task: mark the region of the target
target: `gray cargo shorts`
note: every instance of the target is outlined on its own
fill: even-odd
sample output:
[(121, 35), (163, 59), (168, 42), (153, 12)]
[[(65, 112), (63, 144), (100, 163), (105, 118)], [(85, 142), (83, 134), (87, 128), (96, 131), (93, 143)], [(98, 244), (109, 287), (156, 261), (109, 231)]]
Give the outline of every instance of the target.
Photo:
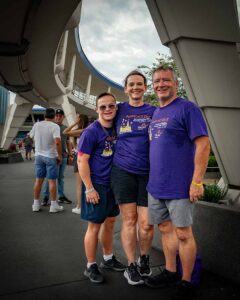
[(168, 220), (171, 220), (173, 224), (177, 227), (187, 227), (192, 225), (193, 221), (193, 210), (194, 204), (188, 199), (173, 199), (169, 200), (163, 199), (155, 199), (152, 195), (148, 193), (148, 198), (149, 220), (149, 224), (153, 225), (156, 224), (160, 224)]

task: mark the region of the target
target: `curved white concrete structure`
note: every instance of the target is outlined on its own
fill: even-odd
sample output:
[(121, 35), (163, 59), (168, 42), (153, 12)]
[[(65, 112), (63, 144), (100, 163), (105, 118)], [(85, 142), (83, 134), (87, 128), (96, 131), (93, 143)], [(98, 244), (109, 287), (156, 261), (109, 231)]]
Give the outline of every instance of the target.
[(44, 0), (40, 1), (22, 0), (0, 1), (0, 16), (1, 20), (0, 37), (0, 84), (17, 94), (17, 100), (8, 113), (8, 119), (4, 128), (1, 146), (7, 147), (15, 136), (20, 123), (21, 125), (35, 103), (44, 107), (53, 106), (60, 106), (64, 109), (68, 122), (73, 122), (76, 110), (89, 115), (95, 116), (94, 96), (105, 91), (111, 91), (121, 100), (126, 99), (122, 87), (103, 76), (88, 62), (80, 46), (77, 27), (80, 20), (81, 0)]

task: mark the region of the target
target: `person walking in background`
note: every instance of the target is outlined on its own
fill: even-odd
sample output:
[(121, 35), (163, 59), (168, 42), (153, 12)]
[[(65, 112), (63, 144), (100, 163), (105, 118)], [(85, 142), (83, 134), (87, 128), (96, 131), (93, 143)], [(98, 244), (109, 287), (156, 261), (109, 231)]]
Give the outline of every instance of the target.
[[(143, 97), (147, 89), (147, 82), (145, 76), (136, 70), (128, 74), (124, 82), (125, 92), (129, 98), (129, 102), (122, 103), (118, 104), (118, 111), (115, 123), (116, 123), (117, 138), (116, 149), (114, 156), (111, 176), (112, 186), (115, 198), (120, 208), (122, 221), (121, 236), (123, 247), (128, 260), (128, 266), (124, 273), (124, 275), (130, 285), (135, 285), (144, 284), (143, 277), (150, 276), (152, 272), (149, 263), (149, 252), (153, 235), (153, 227), (148, 224), (148, 203), (146, 187), (148, 181), (149, 165), (149, 152), (148, 129), (155, 107), (148, 104), (144, 104)], [(138, 233), (140, 252), (140, 256), (136, 264), (136, 257), (137, 227), (138, 225)]]
[(97, 97), (96, 104), (96, 110), (98, 114), (98, 119), (85, 129), (81, 135), (78, 147), (78, 164), (79, 172), (83, 182), (82, 204), (81, 211), (81, 218), (88, 221), (88, 225), (84, 240), (85, 250), (87, 261), (87, 265), (84, 274), (92, 283), (99, 283), (103, 282), (104, 278), (98, 267), (96, 260), (97, 245), (99, 239), (103, 248), (103, 260), (100, 267), (117, 271), (124, 271), (125, 267), (113, 254), (113, 239), (115, 218), (119, 213), (119, 209), (115, 201), (110, 185), (110, 175), (114, 150), (115, 134), (113, 127), (113, 120), (116, 114), (117, 106), (115, 96), (110, 93), (102, 93)]
[(77, 159), (77, 152), (79, 140), (80, 136), (83, 131), (89, 124), (89, 120), (87, 115), (81, 114), (77, 114), (77, 118), (75, 122), (73, 124), (68, 127), (64, 129), (63, 134), (68, 137), (72, 137), (74, 138), (73, 143), (74, 147), (73, 150), (74, 154), (73, 161), (73, 165), (76, 181), (76, 207), (72, 209), (72, 213), (80, 214), (81, 210), (81, 202), (82, 182), (81, 177), (80, 177), (78, 168)]
[(33, 140), (30, 136), (28, 132), (26, 136), (23, 140), (25, 151), (25, 156), (26, 160), (32, 160), (31, 155), (31, 153), (33, 149)]
[[(56, 109), (55, 120), (56, 124), (58, 124), (60, 128), (61, 138), (62, 153), (62, 157), (61, 164), (59, 164), (58, 176), (57, 180), (58, 198), (58, 202), (62, 204), (65, 203), (70, 204), (73, 202), (65, 196), (64, 189), (64, 173), (67, 165), (68, 157), (68, 156), (72, 156), (72, 147), (68, 137), (66, 137), (63, 133), (64, 129), (68, 127), (62, 124), (65, 117), (64, 115), (64, 111), (61, 109)], [(47, 181), (45, 181), (43, 192), (44, 197), (42, 202), (42, 206), (44, 206), (48, 205), (49, 195), (49, 186)]]
[(159, 100), (160, 107), (156, 109), (149, 128), (150, 144), (150, 173), (147, 189), (149, 193), (149, 218), (150, 224), (157, 224), (161, 234), (163, 251), (165, 256), (166, 264), (165, 270), (159, 274), (148, 278), (144, 283), (148, 286), (154, 288), (167, 286), (179, 281), (176, 270), (176, 255), (178, 249), (183, 271), (182, 279), (177, 286), (177, 291), (173, 299), (192, 299), (193, 287), (191, 284), (191, 277), (196, 257), (196, 243), (192, 232), (193, 214), (194, 203), (202, 197), (203, 193), (203, 179), (207, 166), (210, 150), (210, 146), (206, 124), (199, 108), (192, 102), (178, 97), (177, 94), (178, 83), (176, 75), (171, 67), (159, 67), (153, 73), (153, 88)]
[(35, 170), (36, 178), (34, 188), (34, 200), (32, 206), (33, 212), (38, 212), (40, 209), (40, 199), (39, 201), (42, 185), (45, 177), (48, 182), (51, 198), (51, 204), (49, 212), (54, 213), (58, 212), (63, 211), (63, 207), (58, 205), (56, 198), (56, 181), (58, 174), (58, 166), (62, 160), (60, 129), (58, 125), (54, 123), (55, 114), (55, 110), (52, 108), (47, 108), (45, 114), (45, 120), (40, 122), (35, 123), (30, 133), (30, 137), (34, 139), (36, 148), (35, 153)]

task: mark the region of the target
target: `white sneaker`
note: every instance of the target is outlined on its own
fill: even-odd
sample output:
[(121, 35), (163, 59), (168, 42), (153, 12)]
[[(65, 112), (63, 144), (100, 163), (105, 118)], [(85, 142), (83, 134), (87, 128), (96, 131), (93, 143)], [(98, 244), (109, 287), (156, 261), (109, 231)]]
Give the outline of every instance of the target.
[(49, 212), (51, 213), (55, 213), (60, 212), (64, 210), (63, 206), (56, 205), (56, 206), (51, 205), (50, 208)]
[(81, 212), (81, 208), (76, 208), (78, 207), (74, 208), (73, 207), (72, 212), (76, 214), (80, 214)]
[(33, 204), (32, 206), (32, 210), (33, 212), (37, 212), (40, 211), (40, 204)]

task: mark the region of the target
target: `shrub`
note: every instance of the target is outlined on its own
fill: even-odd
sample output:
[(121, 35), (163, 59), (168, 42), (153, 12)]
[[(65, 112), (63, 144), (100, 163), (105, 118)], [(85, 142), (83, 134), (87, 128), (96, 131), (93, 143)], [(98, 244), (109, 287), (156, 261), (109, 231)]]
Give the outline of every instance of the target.
[(0, 148), (0, 154), (6, 154), (16, 152), (16, 150), (12, 149), (9, 148), (9, 149)]
[(208, 167), (218, 167), (218, 165), (216, 159), (214, 155), (210, 155), (209, 158), (208, 163)]
[(220, 188), (216, 183), (214, 184), (208, 184), (204, 185), (204, 194), (201, 200), (204, 201), (208, 202), (217, 203), (220, 201), (218, 200), (223, 200), (227, 193), (228, 189), (227, 185), (224, 189), (222, 188)]

